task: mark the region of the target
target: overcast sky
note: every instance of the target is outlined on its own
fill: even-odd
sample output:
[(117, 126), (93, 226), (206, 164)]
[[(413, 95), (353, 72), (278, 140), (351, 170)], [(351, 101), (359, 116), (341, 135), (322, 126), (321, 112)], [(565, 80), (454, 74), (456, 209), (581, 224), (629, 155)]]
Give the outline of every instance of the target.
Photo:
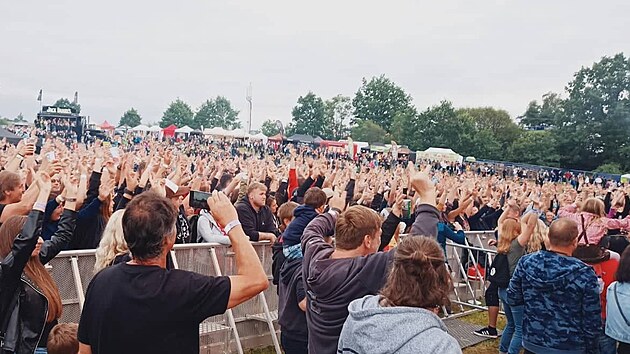
[(115, 123), (130, 106), (138, 109), (144, 123), (158, 122), (170, 102), (179, 97), (196, 109), (207, 98), (223, 95), (232, 101), (245, 127), (247, 118), (246, 90), (251, 81), (253, 88), (253, 129), (269, 118), (290, 122), (292, 108), (299, 96), (311, 91), (325, 98), (340, 94), (353, 96), (364, 77), (385, 74), (412, 95), (419, 111), (448, 98), (457, 106), (493, 106), (508, 110), (513, 117), (522, 114), (530, 101), (549, 91), (560, 92), (581, 66), (589, 66), (603, 56), (623, 52), (630, 56), (629, 1), (578, 1), (574, 0), (484, 1), (457, 0), (437, 1), (328, 1), (227, 1), (207, 0), (153, 1), (5, 0), (0, 2), (0, 115), (12, 118), (21, 112), (31, 121), (40, 107), (36, 99), (39, 89), (44, 89), (44, 104), (51, 104), (60, 97), (72, 98), (77, 90), (83, 114), (91, 116), (92, 121)]

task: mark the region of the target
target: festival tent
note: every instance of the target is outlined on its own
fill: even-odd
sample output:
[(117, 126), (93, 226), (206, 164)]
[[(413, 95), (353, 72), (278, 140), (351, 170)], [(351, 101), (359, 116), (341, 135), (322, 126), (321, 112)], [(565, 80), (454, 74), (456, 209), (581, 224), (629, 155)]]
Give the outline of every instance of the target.
[(287, 140), (286, 136), (283, 135), (279, 133), (280, 134), (277, 134), (268, 138), (269, 141), (280, 142)]
[(321, 138), (322, 137), (317, 136), (313, 139), (313, 143), (319, 144), (323, 141), (325, 140)]
[(110, 124), (106, 119), (104, 123), (100, 125), (100, 128), (103, 130), (114, 130), (115, 128), (114, 126)]
[(421, 152), (417, 152), (417, 159), (425, 159), (439, 161), (459, 162), (460, 164), (463, 160), (463, 157), (455, 152), (451, 149), (447, 148), (441, 148), (431, 147)]
[(292, 142), (307, 143), (313, 143), (313, 137), (308, 135), (300, 134), (296, 134), (292, 136), (287, 139)]
[(624, 183), (628, 183), (630, 180), (630, 174), (623, 174), (625, 175), (621, 175), (621, 182)]
[(176, 126), (173, 124), (170, 125), (162, 130), (163, 133), (165, 137), (170, 137), (170, 138), (174, 137), (177, 126)]
[(162, 130), (158, 125), (154, 125), (154, 126), (149, 127), (147, 131), (152, 133), (161, 132)]
[(239, 128), (236, 128), (232, 130), (227, 132), (228, 136), (236, 138), (245, 138), (249, 136), (243, 129)]
[(141, 124), (131, 129), (132, 131), (137, 132), (147, 132), (149, 129), (150, 128), (145, 125), (143, 125)]
[(255, 135), (251, 135), (250, 138), (252, 140), (257, 140), (262, 141), (265, 143), (267, 143), (268, 139), (268, 137), (262, 133), (259, 133)]
[(223, 128), (221, 127), (215, 127), (213, 128), (208, 128), (204, 129), (203, 133), (204, 135), (219, 136), (228, 136), (229, 134), (229, 132)]
[(193, 130), (193, 129), (186, 125), (186, 126), (179, 128), (174, 130), (175, 133), (180, 134), (190, 134)]
[(0, 140), (5, 139), (6, 137), (6, 141), (12, 144), (18, 144), (20, 140), (22, 140), (19, 136), (3, 128), (0, 128)]

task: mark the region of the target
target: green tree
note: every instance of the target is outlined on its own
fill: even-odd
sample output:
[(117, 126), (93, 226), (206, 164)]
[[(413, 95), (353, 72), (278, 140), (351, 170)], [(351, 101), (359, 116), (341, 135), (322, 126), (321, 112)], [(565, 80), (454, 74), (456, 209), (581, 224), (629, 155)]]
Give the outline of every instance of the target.
[(560, 157), (556, 151), (556, 141), (553, 133), (549, 131), (533, 130), (529, 130), (523, 132), (517, 140), (515, 140), (508, 150), (507, 155), (510, 161), (526, 163), (545, 166), (555, 167), (559, 166), (559, 161)]
[(417, 127), (417, 121), (418, 117), (415, 109), (409, 109), (407, 110), (399, 111), (394, 114), (390, 129), (390, 133), (386, 139), (386, 141), (394, 140), (399, 144), (406, 145), (413, 149), (418, 148), (421, 142), (416, 140), (416, 130), (420, 128)]
[(568, 97), (564, 105), (564, 113), (559, 118), (554, 132), (558, 143), (558, 151), (561, 157), (560, 161), (562, 166), (591, 170), (603, 163), (616, 163), (627, 169), (630, 165), (623, 155), (626, 148), (630, 147), (630, 60), (620, 53), (612, 57), (604, 57), (590, 67), (582, 68), (574, 75), (574, 79), (567, 86)]
[(273, 136), (279, 134), (280, 132), (277, 125), (275, 120), (269, 119), (267, 119), (262, 123), (261, 130), (262, 133), (267, 136)]
[(614, 174), (621, 174), (623, 173), (621, 167), (618, 163), (608, 163), (601, 165), (595, 169), (595, 172), (607, 173)]
[(511, 143), (518, 138), (521, 133), (521, 129), (511, 118), (508, 112), (504, 110), (497, 109), (490, 107), (481, 107), (477, 108), (465, 108), (457, 110), (456, 114), (460, 115), (465, 114), (471, 118), (478, 136), (482, 132), (488, 132), (479, 143), (484, 144), (489, 139), (493, 140), (492, 144), (498, 143), (501, 149), (507, 150)]
[(294, 133), (311, 135), (312, 136), (322, 136), (329, 127), (326, 127), (326, 108), (323, 100), (310, 91), (307, 95), (298, 97), (297, 104), (293, 109), (292, 114), (293, 118), (288, 130)]
[(59, 98), (53, 105), (53, 106), (63, 108), (69, 108), (73, 109), (76, 114), (80, 114), (81, 110), (81, 105), (70, 101), (66, 98)]
[(366, 142), (371, 144), (375, 142), (384, 142), (387, 132), (381, 127), (377, 124), (371, 121), (367, 120), (361, 120), (352, 128), (351, 133), (353, 140), (358, 141)]
[(352, 114), (352, 105), (351, 100), (348, 96), (337, 95), (325, 102), (326, 114), (326, 122), (325, 126), (326, 130), (325, 134), (328, 139), (338, 140), (347, 138), (350, 131), (349, 125)]
[(239, 111), (235, 110), (228, 99), (222, 96), (217, 96), (216, 98), (207, 100), (201, 106), (195, 115), (193, 125), (190, 126), (197, 129), (202, 127), (206, 128), (221, 127), (225, 129), (229, 129), (242, 128), (241, 123), (238, 119)]
[(164, 113), (159, 123), (160, 127), (164, 128), (169, 126), (172, 124), (176, 125), (178, 128), (187, 125), (192, 127), (193, 123), (193, 112), (189, 105), (180, 99), (178, 98), (172, 102)]
[(125, 125), (131, 127), (135, 127), (141, 124), (141, 118), (138, 112), (135, 108), (130, 108), (132, 109), (127, 110), (120, 119), (118, 125), (119, 127)]
[(411, 102), (412, 98), (401, 88), (383, 75), (379, 77), (373, 77), (369, 82), (364, 78), (361, 86), (357, 92), (352, 102), (354, 109), (354, 123), (363, 120), (369, 120), (377, 124), (389, 133), (395, 115), (399, 112), (405, 112), (413, 108)]
[(535, 100), (530, 102), (526, 111), (521, 118), (519, 124), (527, 129), (536, 130), (543, 130), (555, 127), (559, 119), (564, 113), (564, 100), (556, 93), (550, 92), (542, 96), (542, 106)]

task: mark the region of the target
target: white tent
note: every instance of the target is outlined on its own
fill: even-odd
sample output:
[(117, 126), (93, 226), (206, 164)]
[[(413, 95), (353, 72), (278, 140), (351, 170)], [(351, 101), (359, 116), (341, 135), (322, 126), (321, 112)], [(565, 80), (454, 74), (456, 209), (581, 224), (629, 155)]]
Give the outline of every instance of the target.
[(451, 149), (445, 148), (441, 148), (431, 147), (421, 152), (417, 152), (416, 157), (417, 160), (425, 159), (429, 160), (440, 161), (459, 162), (460, 164), (463, 160), (463, 157), (455, 152)]
[(147, 131), (150, 132), (161, 132), (162, 130), (163, 129), (158, 126), (159, 125), (156, 125), (149, 127)]
[(268, 137), (262, 133), (259, 133), (255, 135), (250, 135), (249, 139), (250, 138), (252, 140), (256, 140), (263, 141), (263, 143), (267, 143), (268, 139)]
[(208, 128), (204, 129), (203, 133), (204, 135), (219, 136), (228, 136), (229, 134), (230, 133), (226, 130), (220, 127), (215, 127), (213, 128)]
[(131, 129), (132, 131), (137, 132), (147, 132), (149, 129), (150, 128), (145, 125), (139, 125)]
[(237, 138), (245, 138), (249, 136), (243, 129), (239, 128), (236, 128), (232, 130), (227, 132), (228, 136), (234, 137)]
[(175, 133), (188, 134), (192, 132), (194, 130), (188, 126), (184, 126), (184, 127), (179, 128), (175, 130)]
[(626, 182), (630, 181), (630, 174), (625, 174), (621, 175), (621, 182), (624, 183), (628, 183)]

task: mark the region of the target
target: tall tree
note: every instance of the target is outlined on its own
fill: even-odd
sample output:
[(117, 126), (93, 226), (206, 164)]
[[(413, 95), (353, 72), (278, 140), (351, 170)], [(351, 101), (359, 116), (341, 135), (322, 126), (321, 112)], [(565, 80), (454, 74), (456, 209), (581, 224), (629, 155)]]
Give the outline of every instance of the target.
[(267, 136), (272, 136), (277, 135), (280, 131), (276, 123), (276, 120), (268, 119), (262, 123), (261, 130), (262, 133)]
[(189, 105), (180, 99), (178, 98), (172, 102), (164, 113), (159, 124), (163, 128), (167, 127), (172, 124), (176, 125), (178, 127), (189, 126), (193, 126), (193, 112)]
[(414, 108), (411, 103), (412, 99), (404, 90), (389, 79), (383, 75), (379, 77), (373, 77), (369, 82), (364, 78), (361, 86), (357, 92), (352, 102), (354, 109), (355, 123), (361, 120), (369, 120), (377, 124), (389, 133), (395, 115), (399, 112), (407, 111)]
[(565, 113), (559, 117), (557, 127), (554, 131), (558, 144), (561, 164), (564, 166), (591, 170), (604, 163), (617, 163), (626, 168), (630, 167), (629, 163), (623, 157), (624, 149), (630, 147), (630, 60), (620, 53), (612, 57), (604, 57), (590, 67), (582, 68), (574, 75), (574, 79), (567, 86), (568, 97), (564, 105)]
[(514, 141), (507, 152), (506, 156), (510, 161), (526, 163), (538, 165), (554, 167), (558, 166), (560, 157), (556, 150), (556, 142), (552, 132), (548, 131), (533, 130), (529, 130), (523, 132), (518, 139)]
[(338, 140), (347, 138), (350, 131), (349, 125), (352, 114), (352, 105), (351, 100), (348, 96), (337, 95), (325, 102), (326, 110), (326, 125), (327, 131), (325, 132), (326, 137), (331, 139)]
[(235, 110), (228, 99), (222, 96), (217, 96), (216, 98), (207, 100), (201, 106), (195, 115), (193, 125), (190, 126), (197, 129), (202, 127), (207, 128), (220, 127), (226, 129), (230, 129), (241, 128), (241, 123), (238, 119), (239, 111)]
[(75, 113), (79, 114), (81, 110), (81, 105), (70, 101), (66, 98), (60, 98), (55, 102), (53, 106), (58, 107), (65, 108), (69, 108), (73, 109)]
[(326, 127), (326, 108), (323, 100), (310, 91), (307, 95), (298, 97), (297, 104), (293, 109), (292, 112), (293, 119), (288, 130), (294, 133), (311, 135), (312, 136), (322, 136), (329, 127)]
[(351, 133), (352, 138), (356, 141), (366, 142), (371, 144), (375, 142), (384, 142), (385, 138), (387, 134), (385, 130), (377, 124), (371, 121), (367, 120), (361, 120), (352, 128)]
[(526, 111), (521, 118), (519, 124), (524, 127), (531, 130), (543, 130), (555, 127), (558, 120), (564, 113), (564, 100), (556, 93), (550, 92), (542, 96), (542, 106), (535, 100), (530, 102)]
[(135, 127), (141, 124), (141, 118), (138, 112), (135, 108), (132, 108), (128, 110), (120, 118), (118, 126), (123, 126), (125, 125), (131, 127)]
[(494, 140), (499, 144), (502, 149), (507, 150), (511, 143), (519, 137), (521, 130), (515, 122), (511, 118), (508, 112), (504, 110), (497, 109), (490, 107), (479, 107), (477, 108), (464, 108), (456, 111), (457, 114), (466, 114), (471, 118), (477, 132), (486, 131), (490, 134), (486, 137)]

